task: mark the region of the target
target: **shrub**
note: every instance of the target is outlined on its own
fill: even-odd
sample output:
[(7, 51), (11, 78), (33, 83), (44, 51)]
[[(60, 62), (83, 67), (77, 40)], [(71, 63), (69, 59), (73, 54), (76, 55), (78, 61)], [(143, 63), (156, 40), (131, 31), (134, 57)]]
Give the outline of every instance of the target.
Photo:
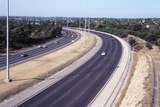
[(122, 38), (127, 38), (128, 37), (128, 33), (127, 32), (123, 32), (121, 35)]
[(160, 48), (160, 37), (157, 41), (157, 44)]
[(148, 49), (153, 49), (152, 46), (152, 44), (148, 42), (147, 41), (146, 46)]
[(129, 37), (128, 40), (129, 44), (133, 47), (135, 44), (136, 46), (136, 41), (133, 37)]

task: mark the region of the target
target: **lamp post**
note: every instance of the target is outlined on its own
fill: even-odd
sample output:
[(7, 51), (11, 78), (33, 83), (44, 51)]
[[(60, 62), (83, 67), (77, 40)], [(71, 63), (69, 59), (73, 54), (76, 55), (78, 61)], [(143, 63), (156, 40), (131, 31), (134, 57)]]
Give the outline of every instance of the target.
[(6, 34), (7, 34), (6, 39), (6, 75), (5, 82), (8, 82), (6, 83), (11, 82), (10, 75), (9, 62), (9, 0), (7, 0), (7, 21), (6, 19), (7, 23), (6, 21), (7, 25), (7, 27)]
[(54, 22), (55, 20), (54, 25), (57, 25), (57, 21), (55, 16)]
[(90, 17), (88, 17), (88, 31), (90, 31)]
[(87, 30), (87, 18), (85, 16), (85, 33)]
[(79, 18), (79, 30), (81, 27), (81, 18)]
[(66, 18), (67, 22), (67, 29), (69, 26), (69, 18), (68, 17)]

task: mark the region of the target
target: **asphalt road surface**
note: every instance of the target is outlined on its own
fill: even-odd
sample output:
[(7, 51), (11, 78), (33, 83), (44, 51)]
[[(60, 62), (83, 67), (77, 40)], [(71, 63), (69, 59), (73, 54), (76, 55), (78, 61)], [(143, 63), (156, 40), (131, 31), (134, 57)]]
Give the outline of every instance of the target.
[(104, 85), (111, 75), (117, 66), (119, 62), (120, 58), (122, 54), (122, 46), (118, 40), (110, 36), (107, 36), (104, 34), (92, 32), (98, 35), (102, 38), (104, 42), (102, 47), (98, 53), (96, 55), (83, 65), (69, 75), (64, 78), (58, 82), (48, 88), (39, 94), (28, 100), (19, 106), (20, 107), (85, 107), (89, 104)]
[[(9, 64), (11, 64), (12, 65), (22, 61), (24, 61), (28, 59), (36, 56), (39, 55), (43, 54), (52, 50), (56, 49), (69, 43), (73, 41), (71, 40), (75, 40), (78, 36), (75, 32), (71, 31), (64, 30), (64, 32), (61, 38), (57, 38), (57, 40), (50, 41), (49, 43), (45, 43), (46, 48), (42, 48), (41, 46), (41, 48), (37, 46), (36, 48), (30, 49), (23, 52), (18, 53), (13, 55), (9, 55)], [(3, 69), (6, 65), (6, 56), (1, 56), (0, 59), (0, 68), (2, 68)], [(28, 56), (22, 56), (20, 55), (24, 55), (25, 54)]]

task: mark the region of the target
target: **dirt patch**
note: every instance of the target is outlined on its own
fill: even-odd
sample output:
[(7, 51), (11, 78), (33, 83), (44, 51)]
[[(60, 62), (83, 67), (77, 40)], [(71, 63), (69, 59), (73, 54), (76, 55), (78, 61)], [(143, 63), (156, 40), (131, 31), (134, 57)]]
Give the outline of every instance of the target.
[[(148, 50), (149, 55), (153, 58), (152, 61), (153, 59), (155, 66), (154, 64), (155, 68), (155, 72), (157, 72), (158, 76), (159, 81), (158, 79), (158, 84), (160, 87), (160, 50), (157, 48), (155, 48), (153, 49), (149, 51)], [(158, 93), (159, 93), (158, 96), (158, 101), (160, 107), (160, 88), (159, 86)]]
[(138, 59), (135, 69), (134, 73), (130, 81), (130, 83), (127, 90), (126, 91), (125, 95), (120, 105), (120, 107), (150, 107), (151, 102), (152, 90), (152, 74), (151, 70), (152, 72), (150, 65), (151, 65), (150, 63), (150, 59), (149, 61), (148, 56), (143, 53), (139, 53), (138, 55)]
[[(146, 93), (142, 101), (142, 105), (145, 107), (151, 107), (152, 105), (153, 90), (153, 81), (154, 83), (153, 78), (153, 67), (152, 60), (151, 56), (147, 55), (146, 55), (148, 66), (149, 67), (147, 71), (148, 75), (145, 79), (143, 86), (144, 84), (144, 88)], [(144, 54), (143, 52), (142, 54)]]
[[(153, 62), (155, 62), (155, 66), (157, 73), (158, 71), (159, 81), (158, 80), (159, 87), (160, 85), (160, 50), (157, 46), (153, 45), (152, 44), (152, 48), (147, 47), (146, 44), (147, 42), (139, 38), (132, 35), (130, 35), (126, 38), (123, 39), (129, 43), (129, 38), (135, 39), (131, 41), (133, 45), (132, 44), (132, 49), (138, 56), (138, 60), (137, 60), (135, 69), (132, 67), (131, 73), (127, 76), (129, 76), (129, 78), (127, 78), (127, 83), (122, 87), (121, 94), (120, 98), (117, 100), (119, 100), (116, 106), (117, 107), (121, 106), (122, 107), (150, 107), (154, 104), (152, 102), (153, 98), (154, 84), (155, 83), (153, 79), (154, 75), (153, 74)], [(160, 105), (160, 95), (158, 98), (159, 102), (159, 107)], [(160, 94), (160, 87), (159, 88), (159, 96)], [(135, 59), (134, 57), (134, 61), (136, 61)], [(135, 66), (134, 64), (133, 62), (133, 66)]]
[(158, 96), (159, 102), (158, 100), (159, 107), (160, 107), (160, 61), (158, 61), (154, 64), (156, 64), (157, 72), (158, 70), (158, 75), (159, 81), (158, 79), (159, 86), (159, 90), (158, 88), (159, 92), (159, 98)]
[(0, 72), (0, 101), (1, 101), (7, 98), (12, 95), (13, 95), (39, 82), (44, 80), (47, 77), (54, 74), (65, 67), (72, 63), (76, 60), (83, 56), (86, 53), (96, 44), (96, 40), (94, 36), (93, 35), (89, 33), (85, 33), (85, 34), (86, 35), (82, 34), (82, 37), (76, 42), (62, 49), (44, 56), (37, 58), (27, 62), (23, 63), (11, 68), (11, 77), (13, 80), (14, 81), (10, 83), (6, 83), (4, 82), (5, 74), (5, 70), (1, 71)]
[(133, 60), (132, 64), (131, 71), (129, 71), (129, 73), (124, 83), (124, 85), (121, 90), (118, 96), (119, 96), (119, 97), (115, 105), (115, 107), (119, 107), (122, 101), (126, 94), (126, 92), (128, 88), (130, 83), (131, 83), (131, 79), (133, 76), (136, 66), (138, 59), (138, 55), (135, 53), (133, 53)]

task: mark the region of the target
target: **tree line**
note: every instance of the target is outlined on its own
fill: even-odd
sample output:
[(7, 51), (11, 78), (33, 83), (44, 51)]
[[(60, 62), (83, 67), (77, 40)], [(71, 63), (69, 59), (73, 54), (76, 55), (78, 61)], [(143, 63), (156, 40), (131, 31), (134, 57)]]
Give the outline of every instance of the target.
[[(53, 22), (47, 21), (39, 22), (27, 21), (23, 21), (9, 20), (9, 36), (10, 50), (15, 50), (27, 47), (34, 45), (35, 45), (46, 42), (48, 40), (56, 38), (61, 36), (62, 26), (58, 24), (54, 25), (56, 24)], [(0, 53), (5, 52), (6, 44), (6, 21), (5, 19), (1, 19), (0, 22)]]
[(151, 19), (149, 19), (145, 22), (141, 22), (141, 20), (140, 20), (136, 19), (138, 20), (124, 21), (117, 20), (115, 21), (104, 21), (100, 23), (99, 22), (97, 26), (93, 26), (94, 29), (107, 32), (117, 35), (121, 37), (127, 37), (128, 34), (130, 34), (141, 38), (147, 41), (152, 44), (158, 45), (160, 48), (160, 22), (155, 24)]
[[(147, 41), (152, 44), (158, 45), (160, 48), (160, 19), (156, 18), (157, 19), (152, 18), (144, 19), (123, 19), (105, 18), (87, 18), (87, 21), (90, 20), (90, 28), (93, 29), (106, 32), (111, 33), (123, 38), (123, 37), (127, 37), (128, 34), (130, 34), (141, 38)], [(83, 28), (84, 28), (85, 18), (72, 18), (72, 22), (69, 22), (68, 26), (69, 25), (71, 27), (79, 27), (79, 25)], [(87, 29), (88, 27), (88, 22), (87, 24)], [(65, 23), (64, 25), (66, 25)]]

